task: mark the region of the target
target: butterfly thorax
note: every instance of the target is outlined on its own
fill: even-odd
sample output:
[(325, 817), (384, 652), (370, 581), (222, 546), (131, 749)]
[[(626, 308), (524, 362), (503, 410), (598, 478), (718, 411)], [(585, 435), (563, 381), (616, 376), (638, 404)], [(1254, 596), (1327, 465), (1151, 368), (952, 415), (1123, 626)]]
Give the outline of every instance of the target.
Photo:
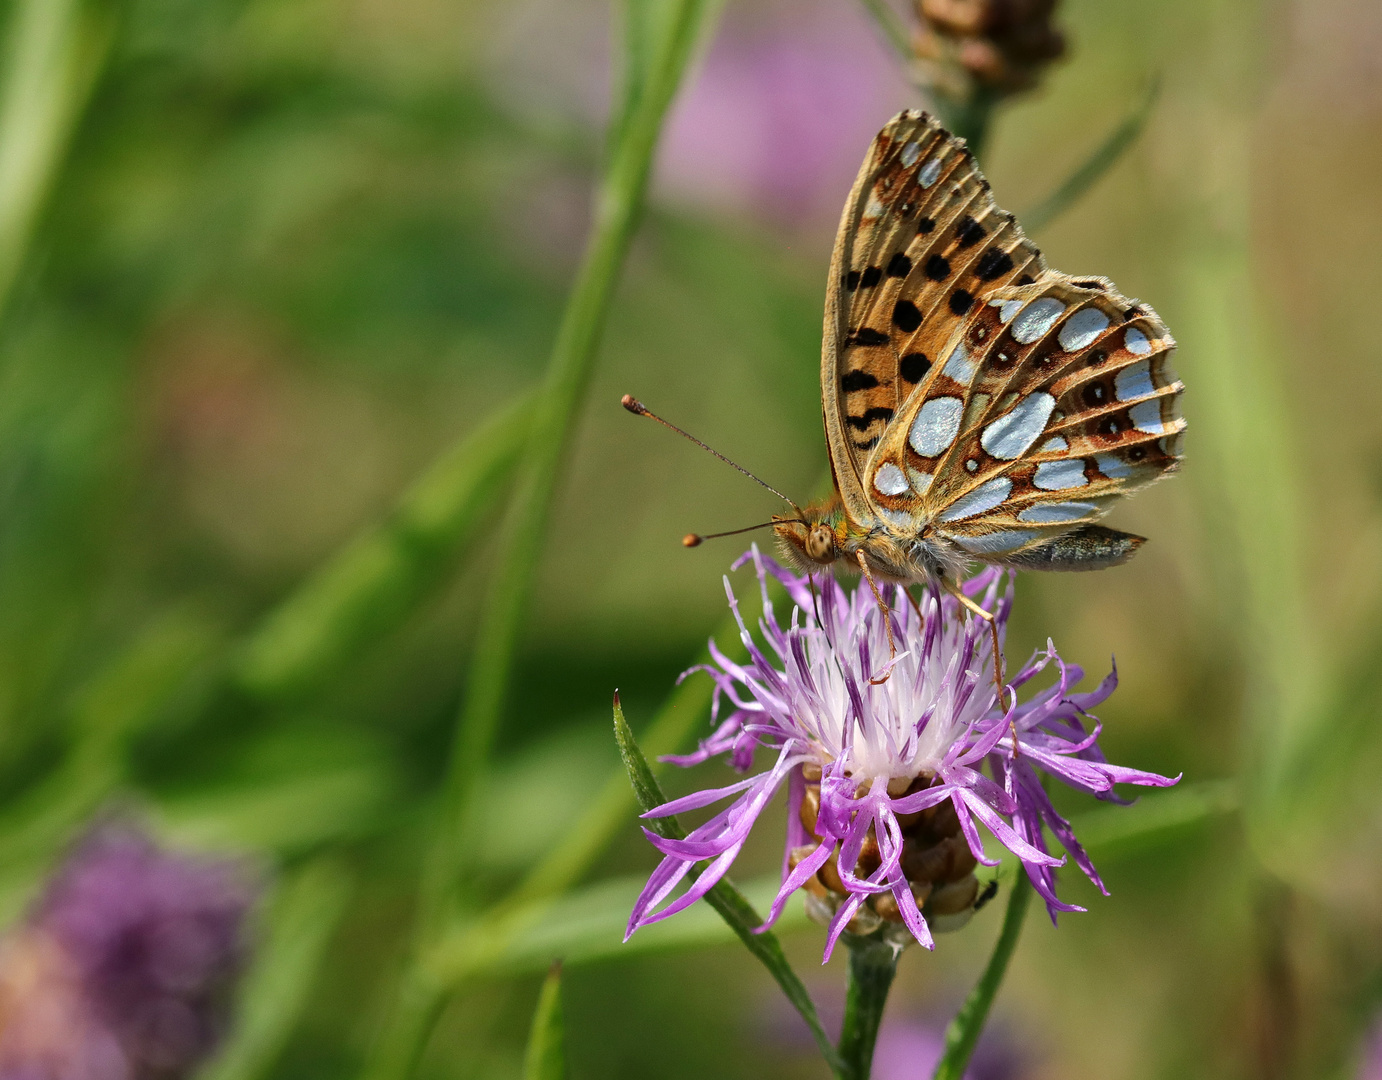
[(921, 536), (899, 537), (892, 531), (876, 523), (860, 522), (850, 515), (837, 493), (827, 499), (803, 508), (798, 519), (776, 518), (774, 528), (785, 560), (800, 572), (809, 574), (841, 562), (845, 570), (858, 571), (860, 552), (867, 561), (871, 573), (877, 578), (905, 583), (936, 580), (948, 573), (953, 577), (968, 560), (953, 553), (942, 541)]

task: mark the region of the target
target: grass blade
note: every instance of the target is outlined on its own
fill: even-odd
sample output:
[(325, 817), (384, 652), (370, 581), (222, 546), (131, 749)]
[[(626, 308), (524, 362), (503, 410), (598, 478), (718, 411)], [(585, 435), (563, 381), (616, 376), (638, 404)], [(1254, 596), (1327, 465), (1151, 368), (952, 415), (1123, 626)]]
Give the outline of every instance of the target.
[(525, 1056), (523, 1080), (564, 1080), (567, 1072), (564, 1045), (564, 1015), (561, 999), (561, 963), (552, 966), (540, 990)]
[(668, 108), (718, 5), (714, 0), (658, 0), (659, 19), (639, 4), (630, 10), (648, 18), (637, 31), (656, 26), (657, 34), (639, 38), (638, 48), (647, 48), (648, 67), (629, 81), (638, 95), (631, 108), (620, 107), (611, 132), (614, 144), (598, 191), (592, 230), (557, 332), (541, 394), (531, 411), (529, 435), (513, 498), (501, 532), (498, 562), (490, 581), (445, 775), (436, 837), (424, 868), (415, 933), (416, 960), (403, 979), (403, 992), (363, 1073), (372, 1080), (403, 1080), (411, 1073), (444, 998), (442, 989), (429, 987), (416, 965), (443, 932), (463, 853), (466, 818), (475, 783), (490, 758), (555, 491), (619, 277), (643, 209), (653, 158)]
[(79, 0), (22, 0), (9, 8), (10, 29), (5, 56), (5, 77), (0, 89), (0, 313), (4, 309), (27, 252), (31, 238), (70, 141), (108, 55), (113, 36), (113, 21), (94, 12)]
[(352, 886), (351, 878), (337, 862), (324, 858), (307, 864), (282, 886), (273, 906), (267, 934), (243, 988), (241, 1012), (231, 1040), (198, 1080), (254, 1080), (269, 1073), (286, 1043), (317, 976), (329, 942), (343, 914)]
[(1124, 118), (1079, 166), (1046, 198), (1020, 217), (1028, 232), (1036, 232), (1050, 224), (1074, 205), (1116, 164), (1141, 134), (1160, 94), (1160, 80), (1154, 78), (1143, 95)]
[(495, 413), (439, 459), (413, 484), (386, 520), (357, 536), (284, 600), (244, 642), (232, 664), (234, 683), (261, 699), (300, 698), (338, 674), (368, 643), (399, 624), (470, 542), (477, 539), (500, 497), (526, 436), (532, 398), (525, 397)]

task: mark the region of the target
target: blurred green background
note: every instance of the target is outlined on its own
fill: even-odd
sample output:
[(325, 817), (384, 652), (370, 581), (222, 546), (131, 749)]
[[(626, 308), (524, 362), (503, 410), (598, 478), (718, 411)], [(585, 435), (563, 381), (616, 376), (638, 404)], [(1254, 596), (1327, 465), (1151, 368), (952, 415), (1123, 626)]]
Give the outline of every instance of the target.
[[(610, 6), (590, 0), (134, 0), (119, 5), (9, 0), (0, 128), (0, 334), (0, 909), (14, 919), (80, 825), (111, 801), (140, 808), (172, 841), (253, 856), (277, 884), (261, 915), (264, 945), (220, 1079), (358, 1076), (381, 1027), (408, 949), (418, 876), (499, 532), (513, 424), (481, 436), (496, 463), (473, 503), (451, 498), (470, 476), (448, 449), (538, 384), (588, 227), (616, 56)], [(1030, 1077), (1347, 1077), (1382, 988), (1381, 740), (1382, 390), (1375, 306), (1382, 284), (1382, 9), (1372, 0), (1067, 0), (1060, 11), (1072, 48), (1038, 91), (999, 111), (983, 160), (1000, 204), (1019, 213), (1041, 201), (1161, 77), (1162, 92), (1141, 139), (1084, 199), (1036, 237), (1055, 267), (1105, 275), (1156, 307), (1177, 337), (1190, 428), (1184, 473), (1119, 509), (1112, 523), (1153, 539), (1126, 569), (1020, 581), (1014, 655), (1053, 640), (1096, 678), (1116, 653), (1122, 686), (1101, 713), (1110, 759), (1208, 784), (1216, 812), (1093, 850), (1113, 897), (1066, 873), (1061, 888), (1090, 911), (1052, 926), (1034, 914), (998, 1006), (1000, 1030), (1030, 1049)], [(738, 541), (682, 551), (681, 533), (741, 527), (777, 509), (754, 484), (616, 407), (629, 391), (793, 495), (809, 495), (825, 471), (816, 376), (823, 286), (838, 207), (873, 131), (916, 97), (853, 0), (731, 0), (672, 109), (645, 219), (623, 273), (559, 490), (492, 765), (460, 856), (470, 904), (501, 897), (617, 775), (607, 706), (617, 686), (635, 730), (643, 729), (725, 613), (722, 580)], [(568, 963), (565, 992), (572, 1077), (818, 1077), (827, 1072), (785, 1017), (770, 978), (738, 945), (675, 949), (667, 943)], [(544, 959), (527, 958), (468, 979), (443, 1013), (416, 1075), (433, 1078), (516, 1078)], [(889, 1022), (941, 1023), (975, 977), (1002, 917), (996, 903), (965, 931), (904, 956)], [(353, 542), (344, 570), (312, 587), (323, 606), (372, 573), (394, 585), (370, 602), (335, 610), (326, 632), (271, 616)], [(839, 1000), (843, 959), (819, 971), (820, 932), (798, 924), (783, 933), (790, 954), (822, 1001)], [(582, 881), (646, 874), (655, 863), (628, 810), (616, 840)], [(735, 877), (773, 873), (781, 847), (770, 813)], [(673, 792), (726, 779), (715, 763), (665, 781)], [(389, 570), (390, 543), (413, 560)]]

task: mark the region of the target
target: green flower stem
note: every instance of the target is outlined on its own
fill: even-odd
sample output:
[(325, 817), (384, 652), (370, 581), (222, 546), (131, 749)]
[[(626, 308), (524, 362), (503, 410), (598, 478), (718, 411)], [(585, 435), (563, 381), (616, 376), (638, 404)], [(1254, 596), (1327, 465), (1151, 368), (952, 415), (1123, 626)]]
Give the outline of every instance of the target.
[(0, 87), (0, 313), (5, 308), (21, 268), (35, 228), (73, 134), (105, 62), (113, 37), (113, 19), (97, 14), (80, 0), (18, 0), (9, 10), (10, 28), (4, 59), (4, 77)]
[(442, 822), (423, 882), (423, 932), (434, 931), (446, 907), (462, 856), (460, 840), (475, 778), (482, 773), (495, 739), (523, 619), (530, 597), (533, 573), (543, 547), (552, 497), (562, 463), (566, 460), (577, 411), (583, 399), (618, 278), (643, 207), (653, 156), (667, 110), (715, 6), (707, 0), (667, 0), (666, 16), (648, 50), (646, 73), (630, 91), (637, 99), (622, 121), (597, 200), (593, 231), (556, 338), (543, 391), (534, 410), (528, 446), (502, 536), (454, 736), (443, 798)]
[(1033, 890), (1024, 871), (1018, 866), (998, 940), (983, 974), (947, 1029), (944, 1053), (933, 1074), (933, 1080), (962, 1080), (1020, 936), (1023, 922)]
[(854, 1080), (869, 1080), (877, 1035), (902, 948), (874, 937), (857, 937), (846, 934), (845, 941), (849, 954), (847, 993), (842, 1032), (838, 1049), (847, 1071), (845, 1075)]
[(598, 192), (593, 230), (558, 331), (541, 395), (533, 408), (524, 458), (501, 536), (497, 567), (491, 579), (463, 701), (452, 742), (436, 839), (424, 870), (412, 962), (403, 977), (402, 990), (364, 1074), (371, 1080), (403, 1080), (411, 1074), (448, 994), (423, 968), (428, 947), (442, 935), (462, 858), (464, 823), (476, 778), (483, 773), (493, 746), (536, 564), (541, 554), (552, 499), (618, 279), (642, 210), (653, 158), (666, 112), (716, 5), (707, 0), (641, 0), (629, 6), (629, 27), (639, 29), (636, 45), (647, 60), (632, 67), (605, 175)]
[(958, 137), (965, 139), (976, 156), (982, 159), (985, 149), (997, 96), (990, 90), (978, 87), (970, 99), (965, 101), (951, 98), (931, 89), (930, 94), (935, 111), (944, 126)]

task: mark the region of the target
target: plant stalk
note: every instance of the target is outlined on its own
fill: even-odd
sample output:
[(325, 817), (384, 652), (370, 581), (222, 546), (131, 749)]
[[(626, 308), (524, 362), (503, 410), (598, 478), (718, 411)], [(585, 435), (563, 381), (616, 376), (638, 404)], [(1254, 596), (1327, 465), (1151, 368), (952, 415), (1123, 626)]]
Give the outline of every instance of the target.
[(1016, 947), (1033, 889), (1024, 871), (1018, 868), (999, 936), (985, 970), (947, 1029), (944, 1053), (933, 1074), (933, 1080), (962, 1080)]
[(850, 1080), (868, 1080), (879, 1028), (902, 948), (874, 937), (857, 937), (845, 935), (849, 956), (847, 993), (843, 1025), (838, 1050)]

